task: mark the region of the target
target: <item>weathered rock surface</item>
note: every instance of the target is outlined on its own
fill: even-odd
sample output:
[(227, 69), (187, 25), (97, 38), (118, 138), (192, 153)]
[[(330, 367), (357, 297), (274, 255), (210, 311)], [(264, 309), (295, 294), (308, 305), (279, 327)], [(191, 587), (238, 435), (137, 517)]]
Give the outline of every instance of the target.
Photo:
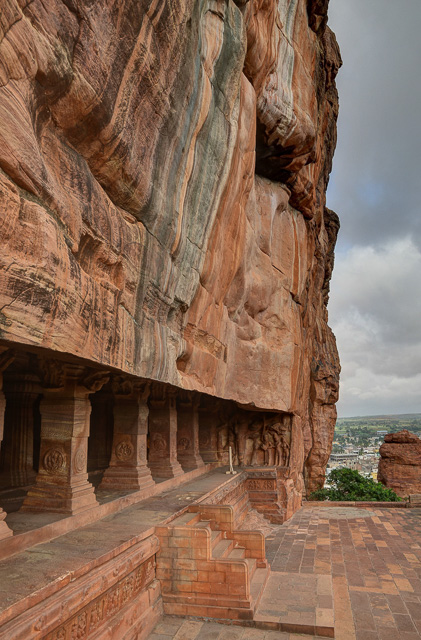
[(334, 79), (341, 62), (335, 37), (326, 25), (328, 0), (158, 0), (50, 0), (5, 0), (0, 19), (0, 227), (1, 231), (0, 338), (5, 344), (25, 345), (69, 354), (140, 377), (157, 380), (262, 409), (293, 414), (291, 457), (295, 485), (301, 488), (303, 468), (310, 491), (322, 483), (335, 425), (339, 367), (335, 341), (327, 323), (327, 303), (338, 217), (325, 207), (325, 194), (336, 140), (337, 96)]
[(378, 480), (383, 483), (386, 487), (393, 489), (399, 496), (403, 497), (413, 494), (417, 494), (421, 493), (421, 439), (415, 435), (406, 430), (395, 433), (386, 435), (384, 439), (385, 441), (380, 448), (380, 457), (378, 471)]

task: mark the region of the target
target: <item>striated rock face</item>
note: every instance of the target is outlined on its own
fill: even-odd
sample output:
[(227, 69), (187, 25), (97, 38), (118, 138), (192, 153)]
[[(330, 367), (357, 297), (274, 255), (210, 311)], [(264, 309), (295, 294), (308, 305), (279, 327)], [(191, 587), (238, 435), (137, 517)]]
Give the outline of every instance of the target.
[(2, 3), (0, 57), (0, 222), (1, 236), (0, 339), (6, 344), (69, 354), (135, 376), (156, 380), (260, 409), (293, 415), (291, 454), (292, 480), (300, 490), (304, 471), (310, 491), (322, 484), (333, 435), (340, 365), (326, 310), (339, 218), (325, 207), (325, 193), (336, 141), (337, 95), (334, 80), (341, 62), (335, 37), (326, 25), (328, 0), (96, 0), (6, 1)]
[(406, 430), (395, 433), (386, 435), (384, 444), (380, 448), (380, 457), (378, 471), (378, 480), (383, 483), (386, 487), (393, 489), (399, 496), (403, 497), (413, 494), (421, 494), (421, 440), (415, 435)]

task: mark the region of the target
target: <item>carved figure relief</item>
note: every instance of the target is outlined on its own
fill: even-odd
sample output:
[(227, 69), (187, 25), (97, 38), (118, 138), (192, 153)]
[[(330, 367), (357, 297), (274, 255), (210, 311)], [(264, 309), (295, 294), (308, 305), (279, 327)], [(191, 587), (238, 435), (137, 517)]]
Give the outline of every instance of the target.
[(238, 414), (229, 420), (222, 423), (218, 428), (218, 458), (222, 461), (229, 446), (232, 447), (234, 465), (245, 466), (256, 466), (260, 465), (271, 466), (288, 466), (290, 457), (291, 427), (291, 417), (286, 414), (274, 417), (269, 421), (264, 415), (251, 419), (253, 414), (249, 415), (245, 414), (238, 416)]
[(165, 451), (167, 448), (167, 443), (165, 437), (160, 433), (154, 433), (152, 439), (152, 445), (151, 443), (152, 448), (158, 451)]
[(82, 473), (87, 470), (86, 469), (86, 454), (83, 448), (81, 446), (76, 452), (74, 459), (74, 469), (76, 473)]
[(94, 629), (99, 626), (103, 619), (104, 615), (104, 599), (102, 599), (95, 603), (92, 608), (90, 618), (90, 629)]
[(59, 628), (45, 636), (45, 640), (81, 640), (91, 636), (91, 632), (99, 627), (109, 619), (128, 602), (132, 601), (155, 577), (156, 557), (152, 556), (114, 586), (87, 605), (73, 617), (63, 622)]
[(188, 450), (190, 447), (190, 441), (188, 438), (184, 437), (178, 441), (178, 448), (181, 450)]
[(66, 457), (65, 453), (61, 450), (56, 448), (52, 448), (47, 450), (43, 458), (43, 466), (46, 471), (51, 474), (55, 473), (65, 468), (66, 462)]
[(116, 445), (115, 450), (115, 454), (117, 459), (121, 461), (125, 461), (130, 460), (133, 456), (134, 452), (134, 448), (132, 443), (127, 441), (122, 441)]
[(248, 481), (247, 488), (252, 491), (272, 491), (276, 490), (276, 481), (272, 480), (262, 479), (249, 479)]
[(87, 629), (87, 615), (86, 610), (73, 622), (71, 632), (71, 640), (79, 640), (85, 638)]
[(209, 446), (210, 442), (210, 435), (206, 432), (201, 432), (199, 438), (199, 443), (201, 448), (205, 448)]
[(64, 364), (60, 361), (40, 357), (38, 360), (39, 374), (42, 381), (42, 386), (47, 389), (54, 390), (60, 390), (64, 388), (65, 382), (65, 369)]

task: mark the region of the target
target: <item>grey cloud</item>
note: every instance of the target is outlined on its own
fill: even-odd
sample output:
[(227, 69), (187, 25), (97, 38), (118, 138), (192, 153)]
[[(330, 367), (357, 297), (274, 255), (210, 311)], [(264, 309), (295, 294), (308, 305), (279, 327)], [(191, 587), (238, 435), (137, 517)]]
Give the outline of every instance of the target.
[(421, 43), (419, 32), (421, 21), (421, 0), (330, 0), (329, 24), (337, 35), (344, 63), (337, 80), (340, 102), (337, 149), (328, 194), (328, 205), (340, 215), (341, 224), (329, 306), (330, 323), (337, 337), (342, 367), (339, 415), (359, 415), (392, 413), (421, 412), (421, 218), (419, 188), (421, 136), (421, 85), (420, 81)]
[(331, 300), (329, 307), (331, 319), (339, 320), (347, 318), (352, 311), (358, 310), (359, 315), (375, 323), (377, 337), (387, 344), (406, 345), (411, 346), (421, 342), (421, 297), (420, 292), (421, 252), (411, 239), (407, 238), (379, 246), (355, 246), (345, 255), (338, 256), (333, 274)]
[(419, 80), (421, 56), (421, 41), (418, 28), (421, 23), (421, 3), (417, 0), (331, 0), (329, 12), (329, 24), (336, 33), (342, 51), (344, 65), (338, 76), (340, 111), (338, 131), (338, 144), (328, 196), (329, 206), (338, 211), (343, 221), (339, 245), (346, 246), (355, 242), (368, 244), (411, 233), (421, 247), (421, 219), (419, 191), (419, 172), (421, 141), (421, 127), (419, 121), (421, 105), (421, 84)]
[(340, 415), (362, 415), (366, 413), (403, 413), (421, 409), (421, 299), (420, 291), (421, 252), (411, 239), (407, 238), (376, 247), (355, 246), (346, 253), (338, 256), (331, 284), (331, 297), (329, 305), (329, 320), (337, 338), (342, 365), (340, 402), (338, 406)]

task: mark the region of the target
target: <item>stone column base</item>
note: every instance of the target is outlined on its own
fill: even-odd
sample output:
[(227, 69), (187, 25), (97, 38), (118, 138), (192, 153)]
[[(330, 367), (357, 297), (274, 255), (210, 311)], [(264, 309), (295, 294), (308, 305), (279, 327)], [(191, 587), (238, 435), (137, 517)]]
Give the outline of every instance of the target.
[(193, 469), (201, 467), (205, 464), (200, 455), (195, 454), (192, 452), (187, 452), (185, 454), (179, 450), (178, 453), (178, 459), (181, 466), (189, 469)]
[(76, 478), (72, 478), (72, 483), (61, 486), (57, 484), (48, 482), (44, 479), (39, 478), (36, 484), (29, 490), (20, 511), (44, 511), (62, 513), (73, 515), (89, 509), (95, 508), (99, 506), (96, 499), (93, 486), (89, 483), (87, 474), (83, 474)]
[(0, 510), (0, 540), (2, 540), (9, 537), (13, 535), (13, 533), (6, 523), (5, 520), (7, 514), (1, 509)]
[(100, 490), (104, 489), (119, 490), (142, 490), (154, 486), (155, 483), (152, 477), (150, 469), (146, 465), (142, 467), (133, 467), (135, 468), (112, 466), (108, 467), (104, 474), (103, 478), (99, 487)]
[(149, 467), (151, 471), (152, 475), (161, 478), (171, 478), (179, 476), (185, 474), (179, 462), (170, 462), (170, 460), (163, 460), (157, 461), (149, 461)]

